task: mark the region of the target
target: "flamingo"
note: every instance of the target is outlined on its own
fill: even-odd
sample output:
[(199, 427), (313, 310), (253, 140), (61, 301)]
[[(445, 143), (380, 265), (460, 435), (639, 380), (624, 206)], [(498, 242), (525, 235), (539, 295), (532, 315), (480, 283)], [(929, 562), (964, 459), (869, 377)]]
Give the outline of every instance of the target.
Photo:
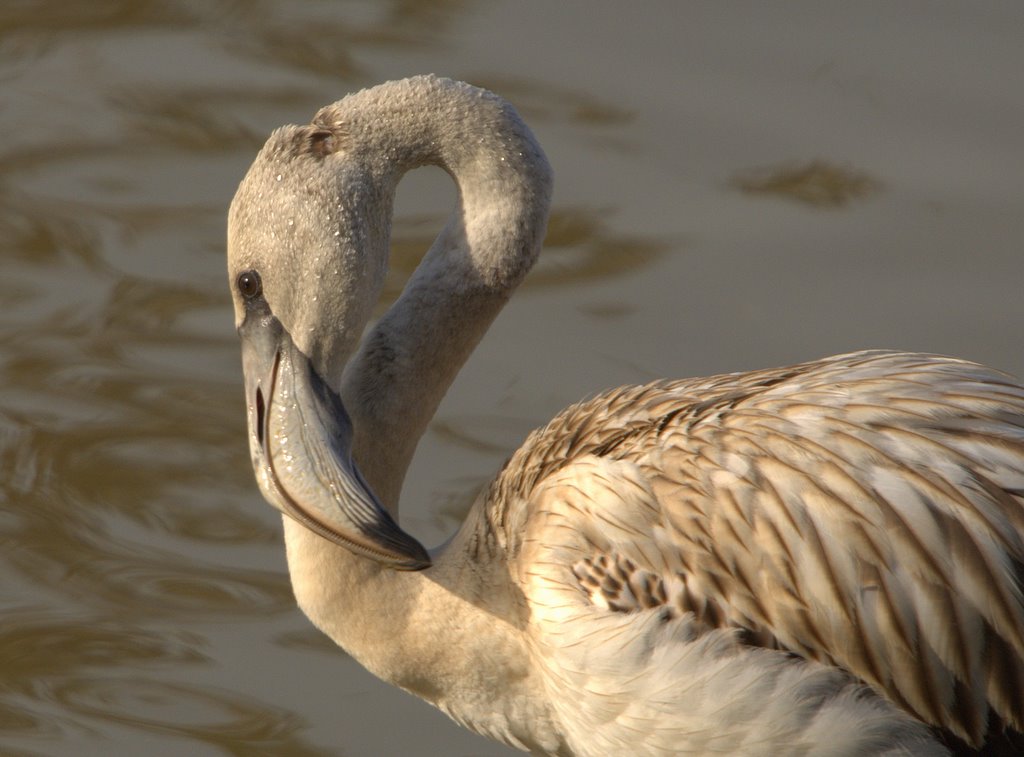
[[(241, 183), (229, 210), (227, 256), (237, 329), (241, 337), (251, 459), (261, 493), (282, 513), (289, 572), (298, 604), (312, 622), (373, 674), (437, 706), (466, 728), (523, 750), (551, 755), (782, 754), (971, 754), (1014, 743), (1024, 726), (1024, 385), (1003, 373), (955, 358), (885, 351), (856, 352), (782, 368), (617, 388), (570, 407), (531, 434), (474, 502), (462, 526), (445, 544), (429, 551), (398, 525), (399, 494), (416, 445), (455, 375), (540, 253), (552, 195), (552, 170), (532, 133), (509, 103), (487, 91), (436, 76), (421, 76), (368, 88), (321, 109), (309, 124), (274, 130)], [(386, 274), (395, 187), (407, 170), (438, 165), (458, 184), (457, 205), (396, 302), (367, 329)]]

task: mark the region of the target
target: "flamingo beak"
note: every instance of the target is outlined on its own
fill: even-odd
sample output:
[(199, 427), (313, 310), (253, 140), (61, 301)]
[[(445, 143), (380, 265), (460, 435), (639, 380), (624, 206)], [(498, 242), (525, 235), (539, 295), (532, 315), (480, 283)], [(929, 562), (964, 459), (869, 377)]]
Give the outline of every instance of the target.
[(317, 534), (356, 553), (396, 570), (420, 570), (432, 564), (427, 551), (415, 538), (402, 530), (380, 503), (360, 473), (351, 455), (352, 423), (339, 397), (316, 371), (308, 357), (301, 352), (263, 297), (246, 302), (246, 316), (238, 330), (241, 337), (247, 402), (250, 449), (254, 471), (261, 491), (268, 502)]

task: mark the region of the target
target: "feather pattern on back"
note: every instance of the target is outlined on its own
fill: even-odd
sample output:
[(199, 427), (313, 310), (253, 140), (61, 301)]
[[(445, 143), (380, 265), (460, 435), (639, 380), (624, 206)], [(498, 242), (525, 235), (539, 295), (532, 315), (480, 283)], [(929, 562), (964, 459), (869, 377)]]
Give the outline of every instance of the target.
[[(980, 745), (991, 722), (1024, 729), (1024, 388), (1003, 374), (966, 361), (923, 355), (875, 351), (844, 355), (780, 369), (621, 388), (572, 407), (531, 435), (490, 487), (486, 527), (508, 555), (514, 581), (522, 585), (537, 660), (580, 695), (571, 705), (586, 710), (609, 684), (643, 687), (634, 700), (659, 701), (649, 688), (663, 686), (665, 700), (704, 701), (687, 688), (707, 669), (753, 655), (763, 676), (756, 684), (719, 671), (706, 682), (719, 702), (775, 699), (816, 702), (825, 719), (834, 697), (859, 701), (868, 722), (888, 705), (843, 680), (833, 667), (847, 672), (923, 722), (949, 731), (970, 744)], [(587, 721), (589, 729), (629, 730), (630, 714), (604, 711)], [(756, 754), (757, 748), (737, 743), (727, 748)], [(700, 643), (708, 655), (693, 655), (692, 645)]]

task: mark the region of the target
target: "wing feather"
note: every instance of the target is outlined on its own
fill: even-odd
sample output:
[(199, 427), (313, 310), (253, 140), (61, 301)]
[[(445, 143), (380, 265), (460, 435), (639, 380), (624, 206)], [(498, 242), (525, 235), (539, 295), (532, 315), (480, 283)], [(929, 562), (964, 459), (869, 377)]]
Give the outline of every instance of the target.
[(724, 753), (742, 755), (801, 753), (932, 755), (944, 752), (923, 727), (891, 705), (866, 693), (853, 679), (832, 668), (805, 663), (786, 653), (738, 645), (735, 633), (708, 627), (722, 624), (714, 602), (701, 607), (700, 597), (689, 593), (679, 556), (672, 548), (657, 501), (639, 466), (585, 455), (537, 484), (513, 569), (529, 609), (527, 638), (573, 752), (582, 755), (621, 753), (644, 755)]
[[(531, 437), (492, 486), (491, 501), (520, 503), (517, 514), (494, 507), (493, 526), (527, 525), (520, 533), (504, 529), (504, 540), (523, 566), (546, 540), (575, 545), (547, 558), (549, 569), (563, 571), (559, 596), (529, 595), (530, 611), (544, 613), (546, 601), (579, 601), (587, 592), (570, 568), (598, 553), (623, 557), (650, 578), (616, 578), (617, 610), (648, 606), (660, 585), (666, 603), (694, 613), (699, 620), (743, 628), (791, 651), (846, 669), (929, 723), (949, 729), (973, 745), (983, 741), (991, 710), (1017, 731), (1024, 727), (1024, 389), (1009, 377), (968, 362), (930, 356), (875, 352), (846, 355), (783, 369), (624, 388), (569, 409)], [(568, 511), (553, 504), (559, 498), (587, 504)], [(579, 464), (596, 459), (630, 464), (620, 465)], [(528, 526), (550, 519), (542, 533)]]

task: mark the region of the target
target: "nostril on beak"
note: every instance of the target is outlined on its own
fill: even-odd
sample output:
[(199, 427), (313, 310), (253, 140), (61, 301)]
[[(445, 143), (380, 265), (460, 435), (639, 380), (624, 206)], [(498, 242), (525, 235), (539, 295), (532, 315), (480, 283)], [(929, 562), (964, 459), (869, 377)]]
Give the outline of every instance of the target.
[(265, 404), (261, 388), (257, 387), (256, 396), (257, 428), (257, 437), (260, 448), (264, 447), (264, 424)]

